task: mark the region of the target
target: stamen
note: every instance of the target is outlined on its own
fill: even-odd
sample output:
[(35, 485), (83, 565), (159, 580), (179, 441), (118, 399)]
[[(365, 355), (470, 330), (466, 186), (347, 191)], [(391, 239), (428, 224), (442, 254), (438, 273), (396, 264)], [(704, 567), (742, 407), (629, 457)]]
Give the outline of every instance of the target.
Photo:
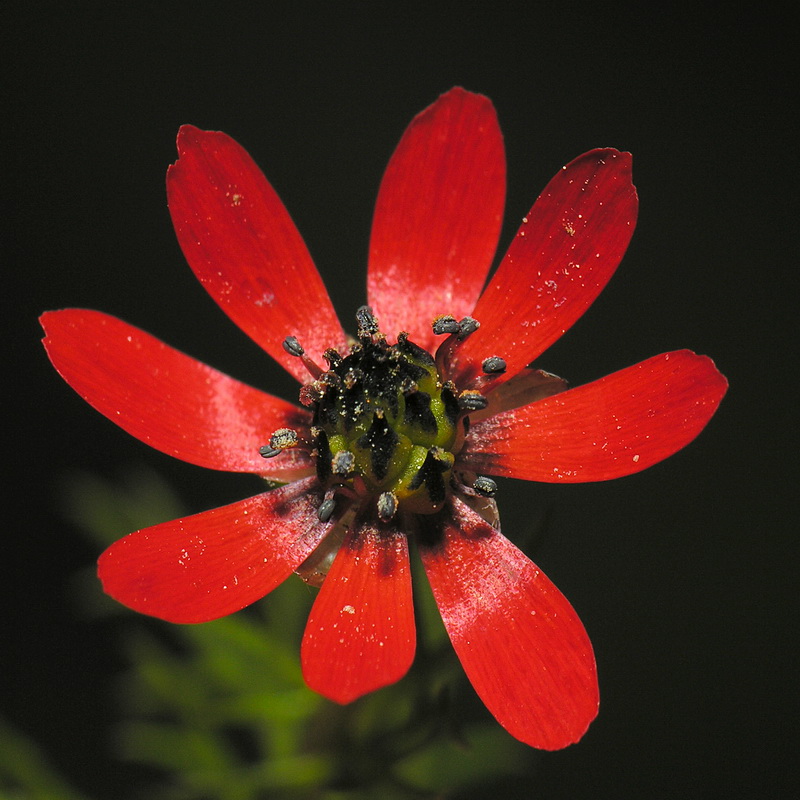
[(452, 334), (460, 332), (460, 326), (458, 321), (451, 315), (442, 315), (433, 320), (432, 327), (434, 335)]
[(270, 439), (270, 446), (281, 450), (296, 446), (298, 442), (298, 433), (292, 429), (286, 428), (282, 428), (276, 430), (272, 435)]
[(483, 360), (482, 367), (484, 373), (493, 375), (496, 374), (503, 374), (506, 370), (506, 362), (501, 358), (497, 356), (493, 356)]
[(396, 495), (392, 492), (387, 491), (380, 494), (377, 501), (377, 509), (379, 518), (384, 522), (390, 521), (397, 511), (398, 503)]
[(472, 488), (480, 495), (487, 498), (493, 498), (497, 491), (497, 485), (495, 481), (485, 476), (478, 476), (472, 485)]
[(458, 397), (459, 408), (467, 413), (481, 410), (487, 407), (488, 401), (481, 393), (475, 390), (464, 390)]
[(318, 379), (322, 370), (305, 352), (297, 337), (289, 335), (285, 338), (282, 345), (286, 352), (295, 357), (300, 358), (307, 370), (314, 379)]
[(303, 347), (300, 344), (298, 339), (294, 336), (287, 336), (283, 342), (283, 349), (292, 356), (299, 357), (303, 356), (305, 352)]
[(459, 321), (458, 339), (462, 340), (474, 332), (480, 327), (480, 323), (474, 318), (468, 316)]
[(433, 329), (435, 334), (442, 333), (450, 334), (437, 349), (435, 356), (435, 361), (438, 371), (447, 378), (447, 365), (452, 359), (454, 354), (461, 342), (480, 327), (480, 323), (474, 318), (467, 316), (456, 322), (453, 316), (442, 316), (433, 321)]
[(329, 489), (325, 494), (324, 498), (318, 509), (317, 514), (319, 520), (324, 523), (329, 521), (335, 511), (336, 503), (334, 489)]
[(355, 467), (355, 456), (352, 452), (345, 450), (341, 450), (336, 453), (332, 460), (332, 470), (333, 474), (343, 478), (346, 478), (353, 474)]
[(259, 454), (265, 458), (271, 458), (276, 456), (286, 449), (294, 447), (298, 444), (299, 440), (297, 432), (291, 429), (286, 428), (282, 428), (275, 431), (270, 438), (269, 445), (265, 445), (259, 448)]

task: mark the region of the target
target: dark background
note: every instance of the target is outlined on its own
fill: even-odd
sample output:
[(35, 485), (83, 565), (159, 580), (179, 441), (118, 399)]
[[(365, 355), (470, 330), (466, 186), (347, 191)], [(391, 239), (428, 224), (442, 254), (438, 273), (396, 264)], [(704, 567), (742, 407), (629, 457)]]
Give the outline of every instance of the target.
[(602, 691), (601, 715), (579, 745), (541, 759), (532, 797), (778, 798), (797, 785), (796, 598), (796, 343), (793, 337), (797, 266), (796, 151), (787, 22), (762, 3), (746, 17), (730, 11), (636, 11), (609, 4), (336, 4), (87, 2), (48, 7), (17, 3), (5, 12), (6, 145), (3, 277), (5, 444), (3, 449), (5, 517), (0, 543), (1, 715), (44, 745), (61, 771), (95, 797), (121, 797), (137, 780), (110, 760), (111, 681), (121, 666), (112, 636), (75, 611), (71, 581), (98, 553), (63, 517), (56, 486), (75, 467), (113, 477), (132, 464), (147, 464), (167, 476), (194, 512), (242, 496), (254, 487), (246, 478), (208, 473), (151, 451), (90, 410), (56, 375), (43, 354), (36, 317), (44, 309), (78, 305), (114, 313), (225, 372), (288, 397), (295, 385), (226, 319), (195, 281), (173, 237), (163, 189), (164, 168), (175, 159), (174, 137), (181, 122), (227, 131), (242, 143), (264, 169), (303, 234), (345, 321), (362, 301), (371, 210), (383, 168), (408, 121), (455, 83), (493, 98), (506, 139), (509, 187), (503, 250), (519, 220), (558, 167), (593, 146), (614, 146), (632, 151), (641, 207), (638, 229), (617, 276), (589, 311), (538, 364), (580, 384), (665, 350), (686, 347), (711, 355), (730, 381), (730, 393), (704, 434), (684, 452), (642, 474), (608, 484), (561, 487), (503, 484), (504, 532), (521, 542), (544, 513), (548, 525), (527, 550), (577, 607), (596, 646)]

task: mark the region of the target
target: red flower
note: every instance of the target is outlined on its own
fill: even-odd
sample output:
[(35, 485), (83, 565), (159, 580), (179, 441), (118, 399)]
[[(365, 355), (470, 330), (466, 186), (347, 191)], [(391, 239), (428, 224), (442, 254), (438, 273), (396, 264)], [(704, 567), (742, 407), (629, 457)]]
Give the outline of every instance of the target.
[(590, 151), (560, 170), (537, 200), (483, 293), (500, 230), (505, 190), (505, 151), (490, 100), (455, 88), (414, 119), (389, 163), (378, 197), (370, 245), (367, 291), (370, 306), (359, 310), (357, 340), (348, 342), (310, 255), (277, 195), (245, 151), (227, 135), (184, 126), (178, 137), (179, 160), (167, 172), (169, 205), (179, 242), (199, 280), (235, 323), (303, 384), (300, 407), (249, 387), (188, 357), (118, 319), (93, 311), (71, 309), (43, 314), (46, 351), (62, 377), (93, 406), (136, 437), (162, 451), (206, 468), (252, 472), (286, 484), (235, 504), (131, 533), (100, 557), (99, 574), (106, 591), (126, 606), (174, 622), (201, 622), (229, 614), (263, 597), (294, 571), (322, 584), (302, 639), (302, 669), (309, 687), (342, 704), (399, 679), (408, 669), (416, 651), (407, 538), (413, 535), (452, 643), (476, 691), (510, 734), (538, 748), (555, 749), (579, 740), (598, 711), (598, 690), (591, 644), (573, 608), (538, 568), (500, 533), (491, 475), (552, 482), (599, 481), (634, 473), (672, 454), (694, 439), (713, 415), (728, 385), (709, 359), (686, 351), (665, 353), (579, 388), (528, 366), (583, 314), (611, 277), (631, 238), (638, 210), (629, 154), (610, 149)]

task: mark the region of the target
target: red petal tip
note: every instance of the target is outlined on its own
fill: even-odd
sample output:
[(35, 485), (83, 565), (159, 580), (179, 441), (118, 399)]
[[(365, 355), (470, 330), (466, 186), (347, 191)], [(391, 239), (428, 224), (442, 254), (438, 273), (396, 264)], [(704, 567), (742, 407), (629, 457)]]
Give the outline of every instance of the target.
[(310, 688), (338, 703), (348, 703), (367, 693), (397, 681), (407, 672), (413, 660), (416, 642), (407, 539), (399, 530), (389, 535), (369, 523), (349, 533), (342, 546), (312, 608), (301, 647), (303, 675)]

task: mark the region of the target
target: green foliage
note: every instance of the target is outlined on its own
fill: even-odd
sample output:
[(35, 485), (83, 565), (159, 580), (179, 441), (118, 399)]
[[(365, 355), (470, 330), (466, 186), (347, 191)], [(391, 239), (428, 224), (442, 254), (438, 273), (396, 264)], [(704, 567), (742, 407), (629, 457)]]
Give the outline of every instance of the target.
[(88, 798), (69, 786), (67, 780), (54, 769), (35, 741), (0, 718), (0, 800), (88, 800)]

